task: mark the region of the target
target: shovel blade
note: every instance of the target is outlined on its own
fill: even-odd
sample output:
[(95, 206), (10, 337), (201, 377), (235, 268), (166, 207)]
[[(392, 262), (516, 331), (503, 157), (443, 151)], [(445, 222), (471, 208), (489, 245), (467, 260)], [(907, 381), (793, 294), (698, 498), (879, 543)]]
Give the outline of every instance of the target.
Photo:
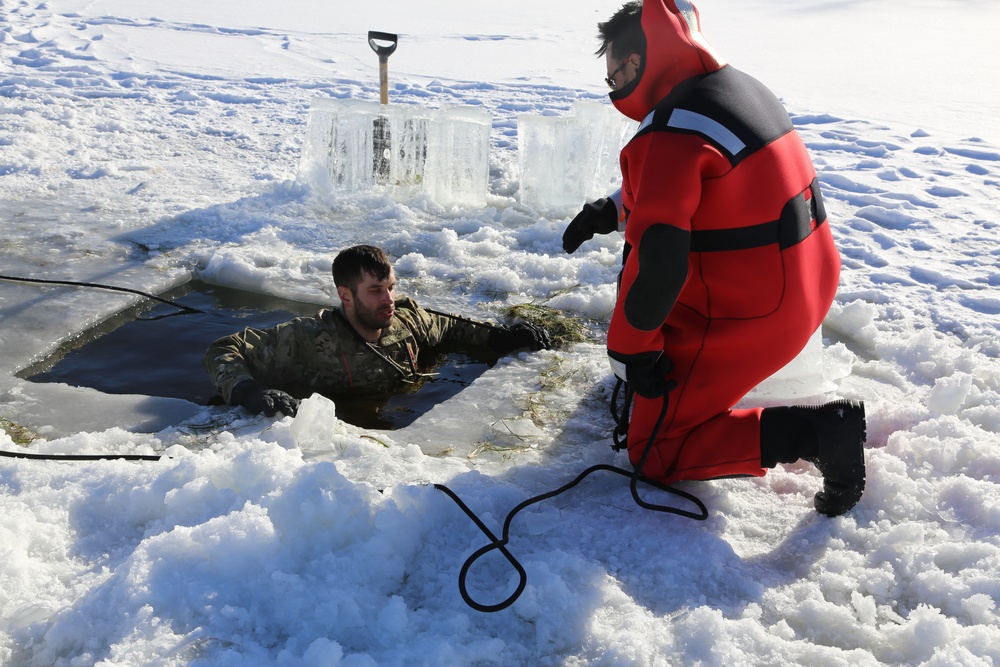
[(389, 119), (386, 115), (380, 115), (373, 120), (373, 174), (377, 183), (384, 184), (389, 182), (391, 165), (391, 133)]

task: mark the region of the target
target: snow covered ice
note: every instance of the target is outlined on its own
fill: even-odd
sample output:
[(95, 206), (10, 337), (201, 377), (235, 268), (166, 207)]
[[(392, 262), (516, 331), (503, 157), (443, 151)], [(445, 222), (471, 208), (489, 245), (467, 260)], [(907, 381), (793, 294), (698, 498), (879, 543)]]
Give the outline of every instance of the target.
[[(680, 485), (708, 504), (705, 523), (641, 511), (618, 476), (593, 476), (568, 493), (525, 510), (513, 522), (509, 547), (529, 574), (524, 594), (504, 612), (483, 615), (464, 605), (457, 588), (459, 568), (486, 538), (433, 483), (448, 484), (497, 533), (509, 509), (599, 463), (626, 463), (610, 450), (609, 377), (602, 336), (612, 308), (622, 239), (615, 234), (591, 240), (571, 256), (560, 250), (568, 213), (546, 214), (521, 202), (518, 117), (571, 117), (578, 103), (606, 104), (603, 63), (593, 56), (595, 26), (621, 4), (601, 1), (474, 3), (458, 13), (446, 2), (342, 4), (95, 0), (0, 1), (0, 274), (112, 284), (158, 293), (198, 275), (203, 280), (321, 305), (335, 301), (329, 261), (346, 244), (374, 242), (393, 256), (401, 291), (434, 308), (490, 320), (514, 303), (539, 302), (587, 320), (596, 333), (593, 342), (503, 360), (461, 393), (398, 431), (368, 431), (336, 420), (331, 402), (313, 396), (296, 419), (251, 418), (239, 410), (24, 381), (15, 374), (71, 337), (137, 301), (128, 294), (0, 281), (0, 451), (164, 454), (159, 462), (106, 461), (67, 463), (0, 459), (0, 664), (13, 666), (166, 665), (994, 665), (1000, 662), (1000, 235), (996, 202), (1000, 188), (1000, 91), (991, 67), (998, 60), (1000, 7), (972, 2), (870, 3), (703, 0), (705, 34), (729, 61), (761, 79), (783, 98), (815, 161), (844, 265), (836, 302), (820, 333), (823, 348), (745, 398), (751, 405), (850, 398), (867, 402), (869, 482), (861, 503), (846, 516), (826, 520), (811, 509), (820, 476), (810, 464), (782, 465), (763, 478)], [(364, 36), (370, 28), (400, 33), (390, 81), (393, 107), (472, 106), (491, 116), (485, 205), (459, 205), (422, 192), (398, 197), (375, 189), (338, 194), (297, 179), (313, 99), (378, 100), (377, 64)], [(517, 580), (506, 560), (485, 558), (470, 572), (470, 590), (484, 602), (503, 599)]]

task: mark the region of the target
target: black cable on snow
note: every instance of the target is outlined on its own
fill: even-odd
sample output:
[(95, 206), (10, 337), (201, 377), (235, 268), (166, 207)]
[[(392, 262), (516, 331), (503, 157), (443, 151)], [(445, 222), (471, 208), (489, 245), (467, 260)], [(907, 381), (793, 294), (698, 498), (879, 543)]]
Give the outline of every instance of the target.
[[(503, 524), (502, 537), (498, 538), (462, 500), (456, 493), (443, 484), (435, 484), (434, 487), (447, 494), (491, 541), (476, 551), (464, 563), (459, 574), (459, 591), (467, 605), (480, 612), (496, 612), (507, 608), (520, 596), (527, 584), (527, 575), (524, 568), (508, 549), (510, 527), (513, 519), (520, 511), (531, 505), (559, 495), (571, 489), (592, 473), (603, 470), (629, 477), (631, 494), (637, 505), (648, 510), (675, 514), (697, 520), (706, 520), (709, 512), (703, 502), (692, 494), (668, 486), (647, 478), (640, 473), (668, 411), (668, 395), (664, 395), (664, 404), (638, 463), (632, 472), (611, 465), (601, 464), (589, 467), (570, 482), (556, 489), (525, 500), (510, 511)], [(467, 578), (472, 565), (481, 557), (493, 550), (499, 550), (517, 572), (519, 580), (515, 591), (501, 602), (494, 604), (483, 604), (472, 598), (467, 589)], [(697, 512), (647, 502), (640, 497), (637, 486), (640, 481), (655, 488), (688, 500), (698, 508)], [(632, 392), (626, 387), (627, 395)]]
[(0, 457), (25, 459), (51, 461), (88, 461), (111, 460), (148, 461), (157, 461), (164, 457), (157, 455), (111, 454), (40, 454), (25, 452), (18, 452), (0, 451)]
[(61, 280), (45, 279), (0, 275), (0, 280), (28, 283), (93, 288), (128, 293), (140, 296), (166, 304), (186, 312), (193, 313), (210, 314), (205, 311), (178, 303), (138, 290), (124, 287), (88, 282)]

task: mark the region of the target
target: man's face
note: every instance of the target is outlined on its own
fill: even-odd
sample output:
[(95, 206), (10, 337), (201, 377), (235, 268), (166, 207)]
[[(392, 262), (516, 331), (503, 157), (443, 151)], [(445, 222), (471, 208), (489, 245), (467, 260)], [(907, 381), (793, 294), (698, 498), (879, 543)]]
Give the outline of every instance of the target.
[(385, 328), (391, 324), (394, 314), (395, 289), (396, 283), (394, 272), (391, 268), (388, 277), (384, 280), (378, 280), (371, 273), (363, 272), (361, 280), (354, 291), (341, 295), (345, 307), (352, 311), (357, 324), (365, 328), (373, 331)]
[(623, 59), (612, 56), (613, 47), (613, 43), (609, 43), (605, 54), (607, 71), (608, 75), (606, 80), (609, 86), (614, 90), (619, 90), (623, 88), (633, 81), (638, 74), (639, 66), (641, 60), (638, 53), (632, 53)]

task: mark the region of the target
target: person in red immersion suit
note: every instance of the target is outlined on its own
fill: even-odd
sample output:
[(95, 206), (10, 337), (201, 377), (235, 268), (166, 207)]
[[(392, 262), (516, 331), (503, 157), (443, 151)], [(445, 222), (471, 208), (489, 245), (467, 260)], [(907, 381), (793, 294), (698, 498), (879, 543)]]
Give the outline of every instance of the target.
[(861, 499), (865, 480), (864, 445), (866, 427), (863, 403), (843, 400), (818, 406), (730, 409), (751, 389), (794, 358), (821, 324), (835, 296), (840, 266), (812, 162), (780, 101), (760, 82), (724, 62), (703, 37), (697, 11), (687, 0), (649, 0), (628, 3), (599, 28), (613, 105), (641, 125), (621, 153), (622, 189), (613, 197), (586, 205), (565, 231), (564, 248), (570, 253), (595, 234), (614, 231), (624, 217), (625, 248), (617, 298), (606, 341), (613, 369), (635, 395), (626, 439), (631, 462), (646, 476), (662, 482), (765, 475), (767, 468), (804, 459), (814, 463), (823, 475), (823, 488), (813, 498), (816, 510), (832, 517), (848, 511)]

